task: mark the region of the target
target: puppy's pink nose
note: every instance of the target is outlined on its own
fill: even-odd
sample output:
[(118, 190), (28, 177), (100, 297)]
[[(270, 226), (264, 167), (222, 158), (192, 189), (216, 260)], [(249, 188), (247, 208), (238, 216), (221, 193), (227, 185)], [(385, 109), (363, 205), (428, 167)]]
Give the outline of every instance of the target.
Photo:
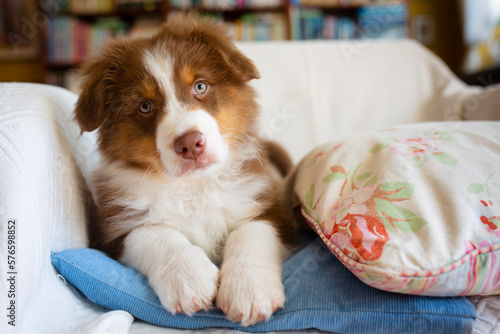
[(190, 132), (178, 138), (174, 143), (174, 149), (176, 153), (180, 155), (183, 159), (190, 160), (196, 160), (203, 152), (206, 144), (206, 140), (202, 133), (198, 132)]

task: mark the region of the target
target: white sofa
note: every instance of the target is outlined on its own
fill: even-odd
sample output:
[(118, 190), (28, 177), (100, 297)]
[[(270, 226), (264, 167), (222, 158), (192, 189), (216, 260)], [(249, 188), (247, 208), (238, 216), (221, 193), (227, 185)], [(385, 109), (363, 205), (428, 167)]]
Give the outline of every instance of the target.
[[(90, 304), (73, 291), (55, 271), (50, 262), (50, 252), (87, 245), (85, 225), (89, 195), (86, 181), (98, 162), (94, 133), (80, 135), (80, 130), (71, 117), (77, 95), (63, 89), (44, 85), (0, 83), (0, 205), (1, 231), (0, 248), (2, 275), (7, 274), (7, 221), (16, 220), (16, 327), (8, 326), (5, 320), (0, 321), (0, 333), (84, 333), (179, 333), (183, 331), (157, 327), (133, 320), (131, 315), (122, 311), (111, 312)], [(417, 43), (409, 41), (373, 42), (352, 41), (348, 42), (296, 42), (245, 44), (238, 45), (255, 62), (263, 77), (253, 83), (258, 91), (263, 114), (261, 136), (279, 141), (287, 148), (296, 162), (318, 144), (374, 129), (404, 123), (467, 119), (500, 119), (500, 85), (483, 88), (467, 86), (457, 79), (441, 61)], [(474, 328), (475, 333), (499, 333), (500, 296), (470, 297), (479, 315)], [(5, 278), (0, 281), (2, 305), (8, 305), (7, 293), (10, 287)]]

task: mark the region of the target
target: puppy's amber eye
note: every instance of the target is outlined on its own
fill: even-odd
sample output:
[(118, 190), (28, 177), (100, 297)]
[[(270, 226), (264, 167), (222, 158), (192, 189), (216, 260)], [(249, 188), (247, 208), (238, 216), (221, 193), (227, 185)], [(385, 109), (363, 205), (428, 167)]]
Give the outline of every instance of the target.
[(143, 101), (139, 106), (139, 112), (143, 113), (144, 114), (148, 114), (153, 111), (153, 106), (151, 102), (147, 101)]
[(207, 92), (209, 87), (208, 83), (207, 83), (203, 81), (199, 81), (195, 82), (193, 87), (195, 95), (203, 94)]

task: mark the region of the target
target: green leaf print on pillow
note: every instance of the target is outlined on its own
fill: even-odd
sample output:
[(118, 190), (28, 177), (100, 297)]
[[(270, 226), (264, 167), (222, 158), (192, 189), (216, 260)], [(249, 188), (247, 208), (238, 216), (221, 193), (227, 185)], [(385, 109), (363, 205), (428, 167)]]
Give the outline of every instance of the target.
[(456, 166), (458, 162), (456, 158), (451, 155), (444, 152), (437, 145), (442, 142), (453, 142), (457, 140), (453, 137), (454, 132), (450, 130), (437, 130), (435, 131), (426, 131), (422, 132), (422, 135), (407, 137), (393, 138), (385, 138), (382, 143), (378, 143), (367, 152), (375, 154), (385, 149), (387, 149), (400, 156), (407, 158), (410, 163), (416, 167), (420, 168), (432, 158), (436, 161), (442, 164)]

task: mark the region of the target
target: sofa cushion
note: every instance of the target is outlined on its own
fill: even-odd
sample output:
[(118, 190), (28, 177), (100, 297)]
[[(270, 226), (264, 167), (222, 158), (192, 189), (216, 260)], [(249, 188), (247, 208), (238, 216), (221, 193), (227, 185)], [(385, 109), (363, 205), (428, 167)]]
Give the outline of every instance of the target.
[(62, 276), (95, 303), (110, 309), (127, 311), (137, 318), (156, 325), (185, 329), (218, 328), (228, 328), (251, 332), (265, 332), (281, 330), (300, 330), (314, 328), (325, 331), (343, 333), (406, 333), (410, 332), (429, 333), (471, 333), (475, 310), (465, 297), (448, 298), (444, 299), (421, 296), (411, 296), (386, 292), (371, 288), (361, 282), (333, 256), (318, 237), (311, 234), (303, 248), (292, 255), (284, 264), (283, 277), (287, 301), (284, 308), (277, 311), (269, 321), (245, 328), (226, 320), (221, 311), (198, 312), (192, 318), (182, 314), (172, 315), (162, 307), (157, 296), (149, 286), (145, 277), (134, 269), (122, 265), (96, 250), (84, 248), (67, 250), (52, 254), (52, 262)]
[(366, 284), (384, 290), (412, 294), (443, 296), (500, 294), (500, 122), (432, 122), (394, 127), (351, 137), (340, 142), (323, 145), (315, 149), (302, 160), (296, 171), (295, 192), (300, 202), (303, 215), (339, 260)]

